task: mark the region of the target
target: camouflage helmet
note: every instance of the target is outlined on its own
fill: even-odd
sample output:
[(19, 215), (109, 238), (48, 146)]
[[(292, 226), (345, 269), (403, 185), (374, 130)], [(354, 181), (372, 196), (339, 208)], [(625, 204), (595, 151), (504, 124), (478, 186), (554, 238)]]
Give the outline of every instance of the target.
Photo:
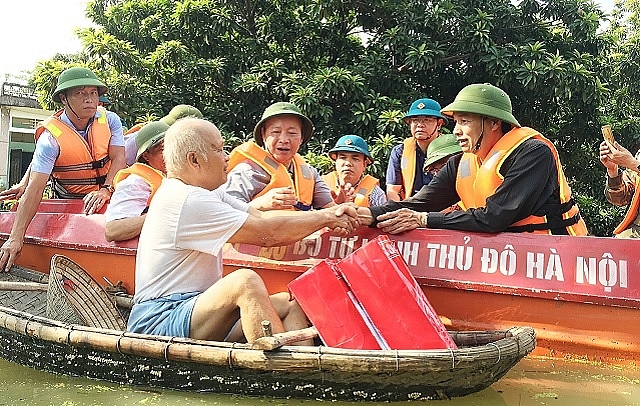
[(169, 125), (160, 121), (153, 121), (146, 124), (137, 132), (135, 140), (137, 151), (136, 159), (139, 159), (142, 154), (149, 149), (163, 140), (166, 132), (169, 128)]
[(501, 89), (490, 84), (486, 83), (484, 84), (472, 84), (465, 87), (460, 91), (451, 104), (442, 109), (442, 113), (450, 116), (455, 112), (464, 112), (497, 119), (511, 124), (520, 127), (520, 125), (512, 113), (512, 105), (509, 96)]
[(254, 130), (254, 138), (256, 143), (260, 146), (264, 146), (261, 131), (266, 121), (273, 117), (281, 115), (292, 115), (300, 117), (302, 122), (302, 146), (311, 138), (314, 129), (313, 124), (309, 118), (302, 113), (298, 107), (291, 103), (285, 102), (277, 102), (266, 108), (261, 119), (255, 127)]
[(196, 108), (190, 105), (180, 104), (173, 107), (171, 111), (167, 115), (160, 119), (160, 121), (168, 125), (172, 125), (176, 121), (181, 118), (190, 117), (203, 118), (202, 112)]
[(337, 157), (337, 152), (346, 152), (359, 153), (364, 155), (368, 159), (370, 163), (373, 163), (373, 158), (370, 153), (366, 141), (362, 138), (356, 135), (344, 135), (338, 140), (333, 148), (328, 152), (330, 157), (335, 161)]
[(69, 68), (63, 71), (58, 78), (57, 86), (53, 94), (53, 100), (61, 104), (60, 95), (62, 92), (72, 88), (86, 86), (96, 86), (98, 89), (98, 94), (102, 95), (107, 92), (108, 88), (103, 82), (101, 82), (93, 72), (86, 67), (75, 67)]

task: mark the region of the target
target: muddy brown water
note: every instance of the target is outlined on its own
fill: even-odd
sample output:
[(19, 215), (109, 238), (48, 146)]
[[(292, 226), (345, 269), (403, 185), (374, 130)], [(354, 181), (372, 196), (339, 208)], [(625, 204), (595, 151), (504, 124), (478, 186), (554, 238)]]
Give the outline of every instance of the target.
[[(533, 406), (543, 405), (566, 406), (620, 406), (640, 405), (640, 370), (633, 368), (621, 368), (604, 365), (581, 363), (577, 361), (554, 360), (536, 357), (524, 359), (499, 381), (487, 389), (476, 394), (450, 400), (427, 402), (436, 406)], [(195, 393), (126, 386), (80, 378), (62, 376), (36, 370), (0, 360), (0, 405), (62, 405), (66, 406), (85, 405), (209, 405), (232, 406), (267, 405), (302, 406), (329, 404), (338, 406), (355, 405), (379, 405), (383, 403), (355, 403), (289, 399), (253, 398), (203, 393)], [(422, 402), (395, 402), (396, 405), (409, 404), (415, 405)]]

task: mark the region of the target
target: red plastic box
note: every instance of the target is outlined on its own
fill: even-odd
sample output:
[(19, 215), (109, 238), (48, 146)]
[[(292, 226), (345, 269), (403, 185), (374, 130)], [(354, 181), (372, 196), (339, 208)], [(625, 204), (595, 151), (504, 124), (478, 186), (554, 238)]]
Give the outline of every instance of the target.
[(380, 346), (358, 310), (358, 304), (339, 271), (335, 266), (335, 262), (324, 260), (288, 284), (290, 291), (304, 311), (318, 330), (320, 337), (327, 346), (355, 349), (380, 349)]
[(456, 348), (455, 344), (414, 278), (393, 242), (386, 236), (378, 236), (341, 261), (325, 261), (315, 266), (288, 285), (289, 289), (318, 331), (327, 346), (355, 349), (439, 349)]

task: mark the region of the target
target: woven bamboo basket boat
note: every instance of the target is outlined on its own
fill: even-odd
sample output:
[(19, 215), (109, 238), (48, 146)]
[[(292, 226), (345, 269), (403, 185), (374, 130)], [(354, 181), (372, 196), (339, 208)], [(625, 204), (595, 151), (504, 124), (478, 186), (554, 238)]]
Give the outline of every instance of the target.
[[(272, 397), (289, 397), (332, 400), (385, 401), (443, 399), (467, 395), (482, 390), (498, 380), (521, 359), (534, 349), (536, 341), (534, 330), (528, 326), (496, 331), (450, 332), (459, 349), (453, 350), (351, 350), (314, 346), (304, 347), (286, 346), (270, 351), (253, 349), (249, 344), (218, 342), (127, 333), (121, 330), (122, 321), (113, 321), (120, 316), (126, 321), (130, 299), (127, 295), (105, 295), (119, 314), (104, 311), (93, 319), (86, 314), (97, 305), (91, 295), (84, 298), (81, 311), (69, 311), (51, 284), (60, 284), (65, 289), (77, 282), (55, 273), (53, 267), (50, 275), (15, 267), (10, 273), (0, 273), (0, 356), (7, 360), (45, 371), (140, 386)], [(92, 326), (104, 322), (111, 323), (110, 329)], [(68, 318), (63, 321), (54, 319), (52, 307), (56, 308), (56, 317)], [(71, 266), (63, 261), (59, 271)]]

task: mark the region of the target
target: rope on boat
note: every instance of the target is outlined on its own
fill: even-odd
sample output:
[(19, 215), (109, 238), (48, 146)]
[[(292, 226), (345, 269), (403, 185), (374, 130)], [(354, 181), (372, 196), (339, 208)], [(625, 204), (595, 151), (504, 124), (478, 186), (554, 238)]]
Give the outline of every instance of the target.
[(229, 350), (228, 355), (228, 364), (230, 369), (233, 370), (234, 368), (233, 363), (232, 352), (235, 346), (236, 342), (234, 342), (236, 341), (232, 342), (231, 347)]
[(28, 331), (27, 333), (28, 327), (28, 326), (31, 320), (35, 317), (34, 315), (30, 315), (27, 319), (25, 324), (24, 333), (25, 336), (28, 336)]
[[(500, 349), (495, 343), (491, 342), (487, 344), (493, 346), (497, 349), (498, 353), (498, 358), (496, 362), (493, 364), (498, 364), (500, 362), (501, 358), (501, 351)], [(519, 349), (518, 352), (519, 354)]]
[(396, 372), (399, 372), (399, 355), (397, 347), (395, 350)]
[(121, 350), (120, 343), (121, 339), (125, 336), (126, 331), (122, 331), (122, 332), (118, 338), (117, 342), (116, 343), (116, 348), (118, 352), (118, 353), (123, 354)]
[(171, 337), (170, 337), (165, 347), (163, 352), (165, 361), (167, 362), (169, 361), (168, 356), (168, 350), (170, 345), (172, 344), (175, 337), (173, 336)]
[(322, 371), (321, 358), (322, 354), (322, 350), (323, 346), (321, 345), (319, 346), (318, 347), (318, 371)]
[(71, 325), (67, 324), (66, 328), (68, 329), (67, 334), (67, 338), (66, 343), (67, 345), (71, 345), (71, 340), (70, 338), (71, 334), (74, 330), (74, 326), (72, 323)]
[(455, 369), (455, 355), (452, 348), (449, 348), (450, 354), (451, 354), (452, 364), (452, 369)]

